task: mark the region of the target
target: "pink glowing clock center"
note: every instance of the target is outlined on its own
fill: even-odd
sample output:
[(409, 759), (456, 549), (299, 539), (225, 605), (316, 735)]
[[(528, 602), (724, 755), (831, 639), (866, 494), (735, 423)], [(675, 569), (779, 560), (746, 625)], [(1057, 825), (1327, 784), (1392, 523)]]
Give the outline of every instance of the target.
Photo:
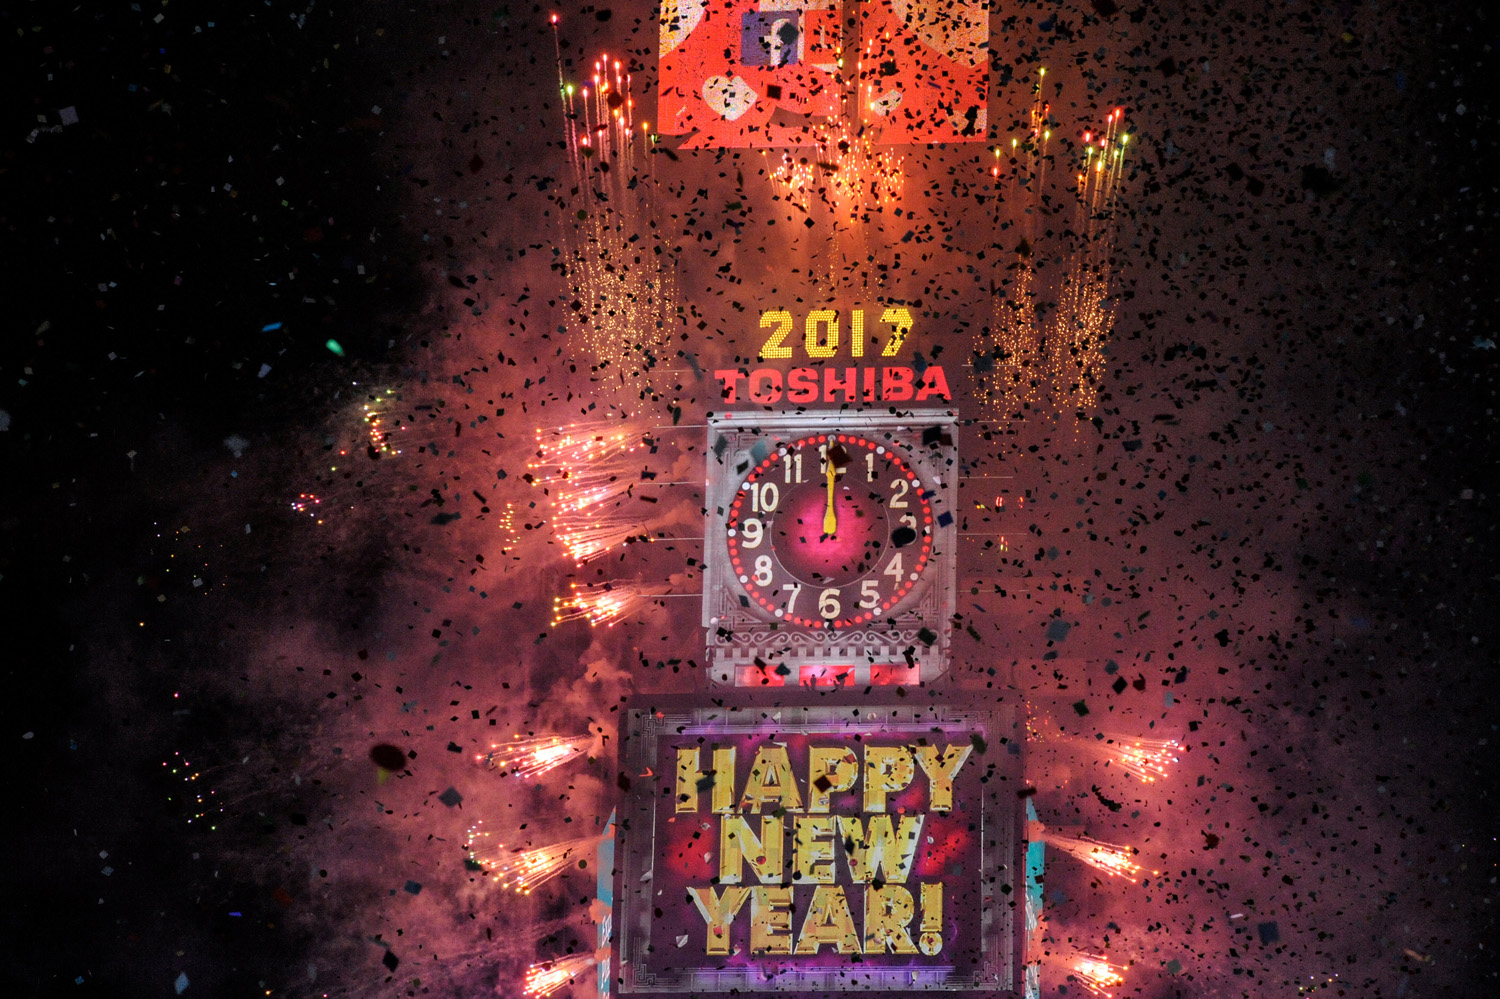
[(782, 566), (800, 582), (820, 586), (842, 586), (859, 579), (872, 571), (889, 538), (889, 528), (885, 508), (873, 502), (865, 502), (855, 490), (859, 484), (844, 477), (835, 482), (833, 509), (836, 526), (833, 535), (823, 534), (828, 506), (826, 483), (821, 482), (805, 483), (791, 487), (769, 526), (772, 542)]

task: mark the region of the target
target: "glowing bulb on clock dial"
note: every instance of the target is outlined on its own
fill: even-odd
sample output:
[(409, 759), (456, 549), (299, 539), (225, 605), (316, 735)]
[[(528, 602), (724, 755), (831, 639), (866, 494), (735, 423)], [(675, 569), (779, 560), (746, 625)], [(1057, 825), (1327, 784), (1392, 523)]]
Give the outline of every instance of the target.
[(749, 598), (761, 611), (793, 624), (834, 628), (869, 622), (891, 611), (911, 592), (931, 557), (933, 519), (927, 491), (917, 471), (892, 447), (851, 434), (813, 434), (786, 444), (748, 471), (731, 503), (726, 523), (728, 551), (733, 572)]

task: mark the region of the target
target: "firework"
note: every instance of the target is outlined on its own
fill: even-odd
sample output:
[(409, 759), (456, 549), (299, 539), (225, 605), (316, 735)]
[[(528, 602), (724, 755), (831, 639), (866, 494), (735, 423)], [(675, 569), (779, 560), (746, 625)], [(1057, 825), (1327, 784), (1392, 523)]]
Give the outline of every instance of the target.
[(886, 241), (878, 238), (872, 246), (867, 237), (868, 227), (902, 200), (904, 158), (888, 148), (877, 147), (865, 129), (852, 130), (847, 122), (814, 126), (809, 132), (809, 145), (782, 152), (776, 159), (762, 151), (766, 174), (772, 184), (773, 200), (785, 201), (810, 214), (815, 199), (823, 203), (831, 215), (829, 251), (817, 254), (815, 280), (826, 281), (831, 290), (837, 286), (841, 269), (861, 276), (867, 286), (872, 272), (882, 273), (881, 268), (868, 265), (874, 254), (885, 251)]
[(648, 166), (656, 144), (647, 123), (635, 124), (632, 76), (621, 61), (605, 54), (593, 62), (593, 74), (579, 85), (566, 81), (556, 17), (552, 20), (564, 117), (563, 138), (574, 183), (571, 195), (556, 198), (563, 221), (563, 260), (557, 265), (567, 282), (572, 301), (568, 310), (572, 331), (598, 359), (598, 368), (623, 381), (642, 378), (657, 362), (668, 337), (674, 296), (672, 243), (658, 230), (654, 176)]
[[(1006, 267), (1011, 271), (1008, 290), (1002, 291), (1004, 279), (993, 282), (990, 325), (979, 335), (978, 349), (982, 390), (994, 404), (1007, 407), (1039, 408), (1045, 383), (1045, 336), (1039, 316), (1035, 277), (1035, 243), (1044, 206), (1043, 191), (1051, 137), (1050, 106), (1044, 99), (1045, 68), (1038, 74), (1024, 136), (1011, 139), (1009, 171), (1001, 166), (1002, 149), (997, 147), (991, 172), (995, 190), (997, 227), (999, 207), (1008, 174), (1010, 198), (1023, 205), (1022, 236), (1014, 249), (1015, 261)], [(1008, 254), (1000, 253), (996, 260), (1003, 260)]]
[(533, 964), (528, 968), (525, 979), (524, 994), (532, 996), (547, 996), (573, 982), (574, 978), (583, 975), (599, 962), (591, 955), (578, 955), (554, 961)]
[(394, 389), (370, 394), (367, 401), (361, 405), (362, 420), (366, 428), (367, 452), (370, 457), (400, 455), (398, 434), (408, 428), (391, 409), (398, 400)]
[(991, 322), (978, 339), (977, 350), (983, 389), (993, 403), (1009, 408), (1082, 413), (1093, 407), (1105, 372), (1104, 349), (1114, 324), (1113, 259), (1118, 192), (1129, 135), (1124, 126), (1123, 108), (1108, 113), (1103, 131), (1082, 133), (1081, 160), (1076, 176), (1074, 234), (1077, 241), (1060, 276), (1055, 310), (1042, 301), (1035, 265), (1038, 220), (1045, 210), (1044, 188), (1053, 123), (1042, 91), (1045, 69), (1039, 75), (1024, 137), (1011, 139), (1010, 171), (1002, 167), (1000, 147), (991, 170), (998, 205), (1003, 190), (1023, 208), (1022, 234), (1008, 280), (993, 282)]
[[(370, 495), (378, 467), (371, 463), (402, 456), (402, 437), (412, 426), (395, 411), (401, 398), (394, 389), (366, 389), (355, 382), (353, 388), (362, 401), (334, 415), (326, 443), (337, 445), (332, 462), (320, 468), (314, 486), (300, 493), (288, 503), (293, 513), (309, 517), (322, 526), (334, 511), (348, 512)], [(359, 475), (353, 475), (353, 466), (359, 466)]]
[(530, 466), (533, 484), (545, 488), (556, 506), (555, 531), (570, 556), (580, 565), (636, 538), (650, 540), (634, 505), (634, 490), (650, 488), (654, 482), (630, 463), (630, 456), (638, 451), (649, 452), (652, 442), (642, 434), (621, 428), (614, 422), (539, 431), (537, 456)]
[(491, 840), (491, 835), (477, 825), (469, 830), (467, 849), (471, 860), (493, 875), (499, 886), (523, 894), (530, 894), (534, 889), (590, 857), (599, 842), (598, 837), (571, 840), (545, 847), (530, 849), (513, 849)]
[(1123, 131), (1123, 109), (1117, 108), (1107, 116), (1105, 130), (1099, 134), (1084, 132), (1084, 159), (1077, 177), (1076, 229), (1082, 242), (1073, 257), (1061, 290), (1051, 338), (1050, 365), (1060, 393), (1077, 412), (1091, 408), (1097, 397), (1097, 387), (1104, 374), (1104, 345), (1113, 327), (1112, 280), (1116, 198), (1129, 133)]
[(1133, 850), (1128, 847), (1111, 844), (1084, 836), (1070, 836), (1048, 831), (1043, 833), (1043, 839), (1049, 845), (1097, 869), (1135, 884), (1141, 867), (1132, 860)]
[(574, 621), (585, 620), (594, 626), (611, 626), (638, 609), (647, 598), (633, 581), (617, 580), (600, 584), (581, 586), (575, 582), (570, 584), (570, 596), (554, 597), (552, 625)]
[(168, 800), (185, 805), (188, 824), (199, 823), (216, 830), (219, 816), (240, 803), (269, 793), (276, 788), (264, 778), (264, 774), (247, 766), (250, 760), (248, 756), (238, 761), (205, 768), (194, 765), (179, 751), (174, 751), (172, 760), (163, 761), (162, 765), (169, 775), (182, 781), (185, 787), (181, 795), (169, 795)]
[(1081, 955), (1074, 962), (1072, 969), (1072, 977), (1076, 978), (1082, 988), (1090, 994), (1108, 999), (1112, 999), (1113, 993), (1108, 990), (1124, 983), (1122, 968), (1112, 965), (1101, 955)]
[(502, 775), (525, 778), (539, 777), (585, 754), (592, 744), (591, 737), (584, 735), (567, 737), (551, 736), (522, 739), (518, 738), (506, 743), (492, 745), (490, 752), (475, 755), (476, 763)]
[(1131, 740), (1111, 738), (1104, 743), (1097, 744), (1097, 748), (1110, 753), (1112, 762), (1145, 783), (1152, 783), (1168, 775), (1167, 766), (1179, 762), (1176, 755), (1179, 745), (1175, 740)]

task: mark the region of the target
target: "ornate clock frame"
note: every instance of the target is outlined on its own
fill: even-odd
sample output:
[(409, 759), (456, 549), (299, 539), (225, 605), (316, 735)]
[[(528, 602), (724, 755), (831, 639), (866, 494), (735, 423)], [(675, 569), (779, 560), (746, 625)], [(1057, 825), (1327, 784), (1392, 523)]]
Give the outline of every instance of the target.
[[(952, 615), (956, 604), (957, 483), (956, 416), (952, 410), (920, 409), (897, 412), (834, 412), (726, 413), (709, 417), (705, 527), (705, 564), (703, 623), (707, 630), (706, 657), (710, 681), (717, 686), (863, 685), (886, 682), (932, 682), (947, 670)], [(749, 471), (782, 444), (821, 432), (854, 434), (893, 447), (920, 474), (934, 517), (931, 555), (922, 576), (900, 603), (878, 620), (842, 628), (797, 626), (770, 617), (754, 604), (730, 567), (727, 528), (730, 508)]]

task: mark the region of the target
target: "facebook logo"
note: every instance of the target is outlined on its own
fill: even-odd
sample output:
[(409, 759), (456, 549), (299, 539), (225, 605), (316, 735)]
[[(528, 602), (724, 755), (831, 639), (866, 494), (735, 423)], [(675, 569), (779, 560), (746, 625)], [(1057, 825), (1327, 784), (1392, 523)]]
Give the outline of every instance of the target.
[(741, 61), (744, 65), (777, 68), (800, 62), (801, 45), (801, 12), (796, 10), (762, 10), (742, 14)]

